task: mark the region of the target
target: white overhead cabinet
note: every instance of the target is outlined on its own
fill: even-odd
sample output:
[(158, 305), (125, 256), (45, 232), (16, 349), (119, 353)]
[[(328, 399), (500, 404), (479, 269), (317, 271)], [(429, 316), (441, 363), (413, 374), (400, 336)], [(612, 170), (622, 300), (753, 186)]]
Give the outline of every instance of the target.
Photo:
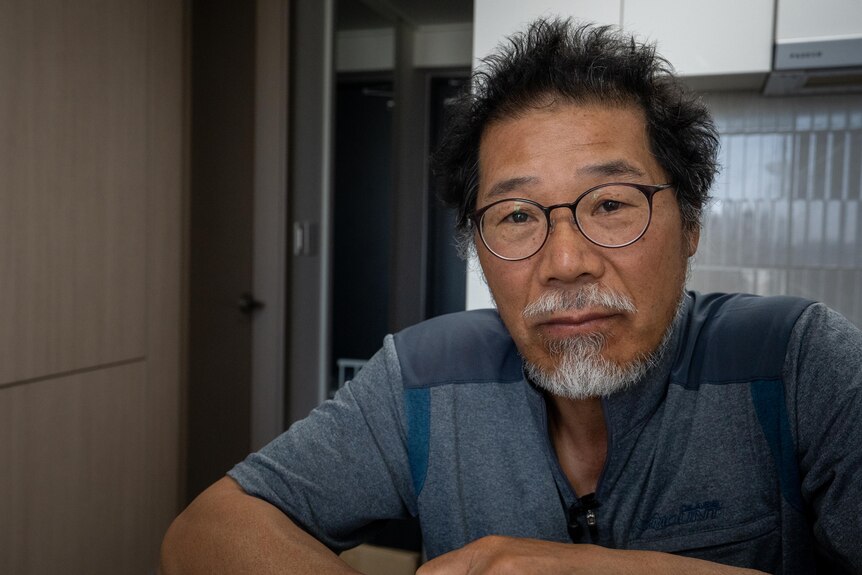
[[(556, 15), (573, 17), (602, 24), (616, 24), (645, 40), (656, 41), (661, 54), (671, 62), (679, 73), (698, 87), (719, 88), (759, 87), (772, 66), (773, 30), (776, 4), (771, 0), (620, 0), (552, 0), (536, 1), (516, 0), (476, 0), (474, 6), (474, 58), (480, 58), (489, 54), (502, 39), (513, 32), (523, 29), (526, 23), (540, 16)], [(845, 2), (858, 2), (858, 0), (838, 0)]]
[(828, 94), (850, 92), (862, 93), (862, 0), (825, 0), (815, 3), (808, 0), (778, 0), (777, 8), (774, 71), (770, 76), (764, 90), (766, 95)]
[(776, 69), (794, 69), (819, 67), (859, 66), (862, 61), (862, 2), (858, 0), (829, 0), (823, 3), (815, 10), (810, 0), (779, 0), (776, 21)]
[(815, 68), (846, 67), (859, 67), (862, 63), (862, 2), (858, 0), (828, 0), (814, 13), (811, 2), (807, 0), (779, 0), (776, 22), (775, 70)]
[(703, 89), (759, 88), (772, 65), (773, 29), (775, 5), (772, 0), (646, 0), (623, 0), (623, 28), (643, 38), (657, 42), (659, 51), (691, 85)]
[(621, 25), (621, 0), (474, 0), (474, 27), (473, 50), (474, 59), (487, 56), (504, 38), (517, 31), (523, 30), (528, 22), (542, 16), (552, 16), (573, 17), (581, 20), (604, 24)]

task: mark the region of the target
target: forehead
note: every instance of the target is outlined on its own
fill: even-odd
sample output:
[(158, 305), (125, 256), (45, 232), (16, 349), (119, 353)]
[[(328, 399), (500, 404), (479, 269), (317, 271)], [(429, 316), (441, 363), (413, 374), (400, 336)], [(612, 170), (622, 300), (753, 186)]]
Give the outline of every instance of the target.
[(497, 120), (488, 126), (482, 134), (479, 153), (479, 201), (509, 192), (547, 185), (559, 187), (586, 186), (614, 180), (656, 183), (665, 176), (650, 151), (645, 119), (642, 110), (635, 106), (605, 106), (598, 104), (563, 103), (529, 109), (515, 117)]

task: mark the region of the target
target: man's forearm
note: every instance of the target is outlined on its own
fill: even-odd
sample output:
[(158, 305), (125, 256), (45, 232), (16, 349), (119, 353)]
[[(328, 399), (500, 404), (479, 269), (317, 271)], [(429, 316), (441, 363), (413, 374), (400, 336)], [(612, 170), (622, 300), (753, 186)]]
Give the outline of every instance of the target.
[(327, 548), (296, 525), (278, 509), (259, 499), (249, 496), (230, 478), (224, 478), (202, 493), (171, 525), (163, 542), (160, 569), (161, 575), (187, 575), (248, 572), (264, 575), (271, 573), (313, 573), (352, 574), (356, 573)]

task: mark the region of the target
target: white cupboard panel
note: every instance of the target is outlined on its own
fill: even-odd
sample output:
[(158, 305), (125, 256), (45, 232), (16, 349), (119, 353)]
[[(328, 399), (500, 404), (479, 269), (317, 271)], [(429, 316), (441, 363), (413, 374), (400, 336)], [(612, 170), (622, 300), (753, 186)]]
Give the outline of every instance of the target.
[(851, 36), (862, 36), (862, 3), (858, 0), (829, 0), (825, 2), (815, 3), (808, 0), (779, 0), (776, 19), (776, 37), (779, 42), (791, 40), (816, 39), (826, 37)]
[(600, 24), (621, 25), (620, 0), (544, 0), (527, 2), (523, 0), (474, 0), (474, 27), (473, 50), (474, 59), (487, 56), (508, 35), (524, 29), (526, 24), (539, 17), (571, 17)]
[(726, 0), (722, 2), (711, 0), (624, 0), (623, 28), (645, 39), (657, 41), (659, 53), (669, 60), (682, 76), (707, 76), (767, 73), (771, 67), (773, 36), (774, 3), (770, 0)]

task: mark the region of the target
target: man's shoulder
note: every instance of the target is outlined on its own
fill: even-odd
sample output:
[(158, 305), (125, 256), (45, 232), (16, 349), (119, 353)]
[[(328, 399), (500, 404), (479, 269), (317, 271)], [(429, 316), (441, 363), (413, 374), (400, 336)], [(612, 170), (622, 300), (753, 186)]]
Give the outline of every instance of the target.
[(405, 387), (426, 387), (454, 383), (502, 381), (513, 381), (522, 379), (521, 362), (513, 341), (496, 310), (485, 309), (443, 315), (422, 322), (395, 334), (394, 341)]
[(397, 338), (423, 336), (427, 334), (433, 335), (459, 332), (464, 330), (477, 331), (502, 331), (508, 334), (497, 310), (488, 308), (450, 313), (436, 316), (413, 325), (395, 334)]
[(689, 292), (690, 303), (684, 327), (683, 346), (673, 373), (673, 380), (691, 385), (697, 382), (709, 382), (713, 383), (743, 381), (753, 377), (768, 378), (780, 376), (790, 338), (795, 324), (804, 311), (814, 303), (810, 300), (791, 296), (763, 296), (733, 293), (716, 293), (704, 294)]
[(772, 322), (776, 320), (781, 321), (788, 319), (787, 312), (798, 312), (797, 315), (814, 302), (808, 299), (794, 296), (781, 295), (775, 296), (764, 296), (745, 293), (709, 293), (689, 292), (688, 294), (692, 301), (691, 309), (694, 316), (706, 319), (725, 321), (733, 321), (740, 320), (749, 322), (754, 319)]
[(811, 300), (794, 296), (764, 296), (742, 293), (707, 293), (689, 292), (690, 303), (687, 329), (690, 336), (706, 337), (721, 340), (741, 337), (745, 339), (754, 338), (775, 333), (789, 333), (802, 313), (815, 302)]

